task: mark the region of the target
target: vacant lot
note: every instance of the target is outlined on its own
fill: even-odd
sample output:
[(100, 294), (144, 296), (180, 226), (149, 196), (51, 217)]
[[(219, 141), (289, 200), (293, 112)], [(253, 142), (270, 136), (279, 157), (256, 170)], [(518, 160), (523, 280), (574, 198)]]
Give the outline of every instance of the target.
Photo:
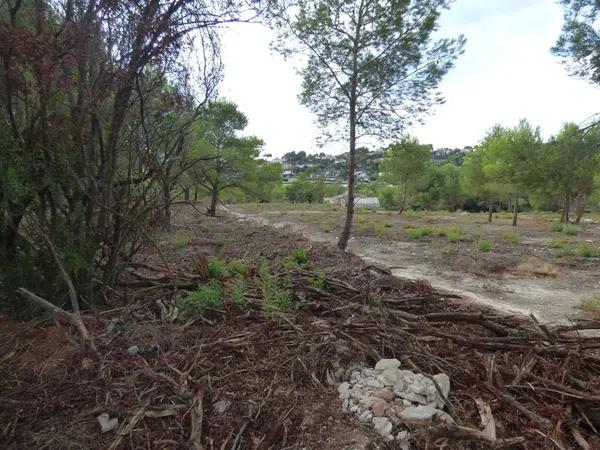
[[(358, 210), (355, 220), (354, 234), (348, 249), (367, 260), (392, 268), (395, 274), (411, 278), (426, 278), (436, 287), (456, 292), (468, 299), (507, 310), (533, 314), (547, 321), (563, 321), (570, 317), (587, 317), (596, 314), (592, 299), (600, 293), (600, 228), (598, 216), (588, 216), (581, 225), (563, 225), (558, 222), (558, 215), (549, 213), (522, 213), (517, 228), (511, 226), (511, 215), (507, 213), (495, 214), (492, 225), (488, 223), (486, 214), (409, 211), (401, 216), (393, 211)], [(327, 205), (252, 204), (232, 207), (233, 212), (244, 215), (253, 220), (293, 229), (316, 241), (335, 241), (340, 231), (344, 213), (342, 208)], [(582, 303), (591, 307), (581, 310)]]

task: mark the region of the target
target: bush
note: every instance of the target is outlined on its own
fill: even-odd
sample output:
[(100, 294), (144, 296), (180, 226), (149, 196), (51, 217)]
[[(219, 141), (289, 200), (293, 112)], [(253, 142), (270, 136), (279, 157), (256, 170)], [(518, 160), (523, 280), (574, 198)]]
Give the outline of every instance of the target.
[(508, 241), (514, 244), (518, 244), (520, 241), (520, 237), (518, 233), (513, 231), (508, 231), (503, 234), (503, 238)]
[(408, 229), (407, 232), (412, 238), (416, 239), (420, 239), (427, 236), (431, 235), (433, 231), (430, 227), (426, 226), (421, 226), (423, 227), (412, 228), (414, 229)]
[(234, 304), (239, 308), (244, 309), (247, 305), (247, 300), (245, 296), (245, 283), (243, 279), (236, 279), (231, 286), (230, 291), (231, 298)]
[(185, 297), (178, 298), (176, 301), (176, 307), (182, 314), (186, 316), (205, 315), (209, 310), (214, 309), (219, 310), (223, 308), (222, 294), (223, 288), (222, 284), (216, 280), (212, 280), (207, 283), (199, 286), (197, 290), (189, 292)]
[(478, 247), (480, 251), (485, 252), (491, 251), (495, 244), (491, 241), (487, 239), (480, 239), (478, 243)]
[(560, 238), (556, 238), (547, 243), (550, 248), (556, 249), (560, 249), (567, 245), (569, 241), (567, 238), (562, 237)]
[(325, 277), (321, 274), (320, 273), (317, 277), (308, 279), (308, 285), (321, 290), (325, 289), (326, 285), (326, 281)]
[(257, 286), (261, 289), (263, 300), (262, 311), (267, 316), (273, 316), (285, 312), (291, 309), (293, 305), (293, 293), (290, 287), (292, 283), (287, 279), (282, 281), (278, 280), (277, 276), (270, 272), (266, 259), (261, 259), (258, 266), (258, 274), (256, 282)]
[(573, 236), (578, 234), (578, 230), (575, 226), (567, 224), (563, 226), (563, 233), (569, 236)]

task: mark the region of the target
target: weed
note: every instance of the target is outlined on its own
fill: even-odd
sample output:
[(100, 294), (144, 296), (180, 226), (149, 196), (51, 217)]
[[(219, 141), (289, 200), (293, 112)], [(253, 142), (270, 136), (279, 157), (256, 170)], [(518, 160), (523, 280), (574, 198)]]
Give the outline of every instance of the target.
[(243, 279), (236, 279), (233, 283), (231, 287), (231, 293), (230, 293), (233, 303), (238, 307), (242, 309), (247, 306), (247, 300), (245, 296), (245, 283)]
[(406, 224), (404, 227), (404, 229), (408, 230), (409, 229), (413, 229), (416, 227), (412, 224)]
[(197, 290), (189, 292), (186, 297), (181, 297), (176, 300), (176, 307), (182, 314), (188, 316), (203, 315), (211, 309), (222, 309), (223, 307), (222, 295), (223, 287), (219, 281), (215, 280), (212, 280), (207, 283), (199, 286)]
[(503, 233), (503, 239), (508, 241), (514, 244), (518, 244), (520, 241), (520, 237), (518, 233), (514, 231), (510, 231)]
[(385, 223), (382, 225), (386, 228), (392, 228), (393, 226), (393, 225), (389, 223)]
[(184, 248), (190, 244), (192, 240), (191, 236), (187, 234), (179, 232), (177, 232), (171, 237), (170, 242), (173, 248), (178, 249)]
[(600, 257), (600, 248), (593, 245), (589, 243), (581, 243), (577, 248), (577, 253), (581, 256), (587, 258), (591, 258)]
[(442, 255), (446, 256), (450, 255), (455, 254), (458, 252), (457, 248), (453, 246), (446, 245), (446, 246), (441, 247), (440, 251)]
[(202, 223), (200, 226), (200, 230), (205, 233), (208, 233), (210, 228), (208, 223)]
[(308, 262), (308, 255), (306, 249), (296, 249), (288, 258), (288, 267), (298, 267), (302, 268), (306, 266)]
[(262, 311), (267, 316), (273, 316), (289, 311), (293, 305), (293, 293), (290, 287), (291, 283), (288, 279), (282, 281), (278, 280), (277, 276), (270, 272), (266, 259), (261, 259), (258, 266), (258, 272), (257, 285), (262, 291), (263, 300)]
[(575, 254), (575, 248), (573, 245), (569, 244), (564, 244), (563, 246), (559, 248), (557, 253), (556, 256), (559, 257), (563, 257), (570, 256), (574, 254)]
[(405, 217), (411, 219), (415, 219), (420, 217), (421, 215), (415, 211), (413, 210), (406, 210), (404, 213)]
[(225, 244), (225, 237), (221, 235), (219, 236), (218, 236), (216, 240), (216, 244), (218, 248), (222, 248)]
[(420, 239), (427, 236), (431, 235), (433, 231), (430, 227), (426, 226), (421, 226), (423, 227), (419, 227), (412, 229), (410, 229), (407, 231), (410, 236), (415, 239)]
[(553, 232), (562, 232), (563, 230), (563, 224), (558, 222), (553, 222), (550, 226), (550, 231)]
[(308, 285), (322, 290), (325, 289), (326, 285), (326, 280), (322, 273), (317, 276), (318, 277), (308, 279), (307, 284), (308, 282)]
[(238, 259), (230, 261), (227, 265), (227, 271), (235, 275), (240, 275), (238, 276), (244, 277), (247, 273), (247, 264), (245, 260), (239, 259)]
[(485, 252), (489, 252), (494, 247), (494, 243), (491, 241), (487, 239), (480, 239), (478, 243), (478, 247), (480, 251)]
[(226, 268), (224, 262), (216, 258), (212, 258), (208, 263), (208, 273), (211, 278), (215, 279), (219, 279), (223, 277), (226, 273)]
[(564, 225), (563, 230), (564, 234), (568, 235), (569, 236), (574, 236), (578, 234), (578, 230), (577, 227), (574, 226), (569, 224), (565, 224), (567, 225)]

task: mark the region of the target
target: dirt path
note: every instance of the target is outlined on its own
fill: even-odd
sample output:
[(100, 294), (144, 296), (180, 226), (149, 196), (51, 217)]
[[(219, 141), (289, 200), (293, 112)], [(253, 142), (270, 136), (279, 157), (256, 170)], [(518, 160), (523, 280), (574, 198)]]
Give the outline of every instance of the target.
[[(590, 298), (600, 291), (600, 267), (597, 263), (585, 268), (556, 267), (540, 256), (527, 256), (541, 251), (532, 248), (536, 239), (523, 240), (519, 246), (527, 247), (527, 252), (518, 258), (495, 258), (507, 265), (496, 273), (490, 258), (476, 252), (469, 252), (440, 261), (432, 255), (434, 251), (429, 244), (421, 241), (393, 241), (370, 237), (353, 237), (347, 249), (371, 263), (390, 268), (395, 275), (411, 279), (427, 279), (435, 288), (455, 293), (467, 300), (509, 312), (528, 314), (532, 313), (543, 322), (567, 322), (571, 319), (586, 317), (587, 313), (578, 309), (582, 299)], [(286, 211), (285, 215), (267, 211), (249, 211), (242, 208), (230, 208), (230, 212), (238, 218), (294, 231), (314, 241), (336, 242), (335, 233), (319, 231), (319, 227), (296, 220), (299, 215), (317, 215), (320, 211)]]

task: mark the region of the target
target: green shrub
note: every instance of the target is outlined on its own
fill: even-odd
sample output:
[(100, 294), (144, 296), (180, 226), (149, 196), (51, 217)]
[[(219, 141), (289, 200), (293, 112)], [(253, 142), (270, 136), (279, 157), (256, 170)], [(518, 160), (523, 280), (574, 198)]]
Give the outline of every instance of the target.
[(207, 283), (199, 286), (197, 290), (189, 292), (185, 297), (181, 297), (176, 300), (176, 306), (180, 313), (187, 316), (202, 315), (206, 314), (210, 309), (222, 309), (223, 307), (222, 295), (223, 287), (219, 281), (215, 280), (212, 280)]
[(243, 279), (236, 279), (231, 286), (231, 298), (234, 304), (238, 307), (244, 309), (247, 305), (247, 300), (245, 296), (246, 291), (245, 287), (245, 283)]
[(562, 232), (563, 230), (563, 224), (558, 222), (553, 222), (550, 226), (550, 231), (553, 232)]
[[(241, 259), (231, 260), (227, 265), (227, 271), (235, 275), (240, 275), (238, 276), (244, 277), (247, 273), (248, 266), (247, 265), (246, 261)], [(209, 270), (210, 272), (210, 268), (209, 266)]]
[(570, 244), (563, 244), (558, 250), (557, 254), (556, 254), (558, 257), (562, 257), (574, 255), (576, 250), (574, 246)]
[(420, 239), (427, 236), (431, 235), (433, 231), (430, 227), (426, 226), (422, 226), (412, 229), (408, 229), (407, 231), (410, 236), (415, 239)]
[(170, 242), (173, 248), (178, 249), (184, 248), (190, 244), (193, 238), (189, 235), (181, 232), (177, 232), (171, 237)]
[(386, 228), (392, 228), (393, 226), (392, 224), (388, 223), (384, 223), (383, 227), (384, 226)]
[(208, 272), (210, 277), (216, 279), (220, 279), (225, 275), (226, 271), (225, 263), (219, 259), (213, 258), (208, 261)]
[(518, 233), (513, 231), (510, 231), (503, 233), (503, 238), (508, 241), (514, 244), (518, 244), (520, 241), (520, 237)]
[(221, 235), (219, 236), (218, 236), (216, 240), (216, 244), (218, 248), (222, 248), (225, 244), (225, 237)]
[(577, 253), (581, 256), (587, 258), (589, 258), (600, 257), (600, 248), (593, 245), (589, 243), (582, 243), (578, 245), (577, 249)]
[(478, 243), (478, 247), (480, 251), (485, 252), (491, 251), (495, 244), (491, 241), (487, 239), (480, 239)]
[(405, 210), (404, 214), (406, 218), (413, 219), (419, 218), (422, 215), (417, 212), (413, 210)]
[(578, 228), (572, 225), (567, 224), (563, 226), (563, 233), (569, 236), (573, 236), (578, 234)]

